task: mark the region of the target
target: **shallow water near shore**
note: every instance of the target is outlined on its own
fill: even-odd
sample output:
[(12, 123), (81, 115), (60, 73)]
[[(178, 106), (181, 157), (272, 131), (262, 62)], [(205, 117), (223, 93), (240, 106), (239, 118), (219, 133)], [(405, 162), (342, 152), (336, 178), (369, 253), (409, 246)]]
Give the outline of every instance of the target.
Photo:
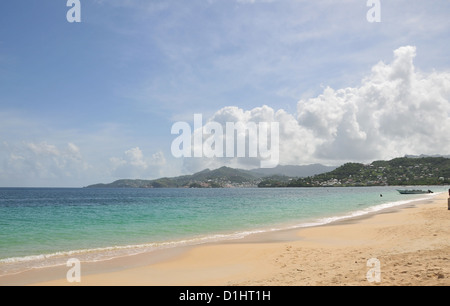
[[(394, 187), (359, 187), (355, 188), (300, 188), (278, 189), (48, 189), (6, 188), (0, 190), (0, 275), (12, 274), (33, 268), (64, 265), (68, 258), (75, 257), (82, 261), (96, 261), (182, 245), (194, 245), (208, 242), (238, 239), (256, 233), (326, 224), (338, 220), (366, 214), (386, 208), (406, 204), (412, 201), (429, 198), (434, 195), (400, 195)], [(447, 188), (423, 186), (419, 189), (431, 189), (436, 192), (444, 192)]]

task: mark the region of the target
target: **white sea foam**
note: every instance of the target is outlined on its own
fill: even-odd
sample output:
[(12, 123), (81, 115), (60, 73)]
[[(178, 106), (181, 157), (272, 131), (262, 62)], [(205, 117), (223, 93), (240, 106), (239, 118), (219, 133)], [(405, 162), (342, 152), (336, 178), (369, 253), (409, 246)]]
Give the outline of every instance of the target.
[(59, 266), (65, 265), (68, 259), (75, 257), (83, 262), (95, 262), (102, 261), (124, 256), (134, 255), (157, 250), (175, 247), (203, 244), (211, 242), (240, 239), (255, 233), (262, 232), (264, 230), (256, 230), (254, 231), (246, 231), (227, 234), (215, 234), (185, 239), (141, 244), (117, 246), (108, 247), (56, 252), (49, 254), (32, 255), (28, 256), (0, 259), (0, 276), (18, 273), (26, 270)]
[(369, 214), (374, 213), (387, 209), (401, 206), (430, 199), (442, 193), (435, 193), (433, 194), (429, 194), (419, 198), (412, 199), (400, 201), (389, 202), (373, 206), (360, 210), (350, 212), (350, 213), (338, 216), (333, 216), (319, 219), (313, 222), (309, 223), (301, 223), (295, 227), (309, 227), (329, 224), (335, 222), (353, 218), (358, 217)]
[(419, 198), (385, 203), (373, 206), (360, 210), (350, 212), (346, 214), (321, 218), (302, 222), (298, 224), (256, 229), (229, 233), (207, 235), (184, 239), (140, 244), (107, 247), (64, 251), (47, 254), (34, 255), (19, 257), (0, 259), (0, 276), (18, 273), (29, 269), (44, 268), (65, 265), (69, 258), (75, 257), (84, 262), (96, 262), (124, 256), (141, 254), (141, 253), (180, 246), (186, 246), (202, 244), (221, 241), (242, 239), (254, 234), (290, 229), (310, 227), (324, 225), (339, 221), (353, 218), (381, 211), (387, 209), (413, 203), (429, 199), (442, 193), (429, 194)]

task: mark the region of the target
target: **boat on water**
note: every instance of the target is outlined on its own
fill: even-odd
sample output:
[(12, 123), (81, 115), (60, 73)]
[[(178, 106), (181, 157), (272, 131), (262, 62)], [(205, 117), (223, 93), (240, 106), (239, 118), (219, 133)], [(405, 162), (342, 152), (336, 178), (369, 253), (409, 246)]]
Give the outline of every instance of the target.
[(430, 190), (426, 190), (428, 191), (422, 190), (396, 190), (401, 194), (425, 194), (434, 193)]

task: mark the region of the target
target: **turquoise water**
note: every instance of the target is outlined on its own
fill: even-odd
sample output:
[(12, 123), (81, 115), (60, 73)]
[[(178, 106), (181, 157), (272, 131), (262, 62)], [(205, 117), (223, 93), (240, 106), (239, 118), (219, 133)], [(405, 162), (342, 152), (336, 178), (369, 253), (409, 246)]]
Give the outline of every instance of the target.
[[(88, 261), (99, 260), (127, 254), (132, 254), (185, 244), (194, 244), (220, 240), (241, 238), (252, 233), (323, 224), (339, 219), (366, 213), (389, 206), (401, 205), (411, 200), (430, 197), (426, 195), (407, 196), (398, 194), (394, 187), (372, 187), (368, 188), (300, 188), (278, 189), (22, 189), (6, 188), (0, 189), (0, 275), (17, 272), (28, 268), (64, 264), (69, 256)], [(435, 192), (447, 190), (443, 188), (431, 187)]]

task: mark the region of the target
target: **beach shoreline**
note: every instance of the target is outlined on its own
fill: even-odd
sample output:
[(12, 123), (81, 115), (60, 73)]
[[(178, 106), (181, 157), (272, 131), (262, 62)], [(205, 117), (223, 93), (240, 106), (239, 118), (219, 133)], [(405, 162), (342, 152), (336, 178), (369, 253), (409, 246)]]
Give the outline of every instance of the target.
[[(450, 233), (449, 229), (450, 221), (446, 194), (440, 194), (428, 200), (402, 205), (355, 217), (317, 226), (253, 234), (241, 239), (206, 243), (199, 245), (177, 247), (102, 261), (81, 264), (81, 283), (69, 283), (66, 278), (66, 273), (70, 268), (63, 266), (49, 268), (35, 269), (18, 274), (0, 277), (0, 285), (88, 285), (245, 285), (375, 285), (450, 285)], [(370, 259), (376, 259), (380, 262), (381, 282), (368, 282), (367, 275), (370, 268), (367, 264)]]

